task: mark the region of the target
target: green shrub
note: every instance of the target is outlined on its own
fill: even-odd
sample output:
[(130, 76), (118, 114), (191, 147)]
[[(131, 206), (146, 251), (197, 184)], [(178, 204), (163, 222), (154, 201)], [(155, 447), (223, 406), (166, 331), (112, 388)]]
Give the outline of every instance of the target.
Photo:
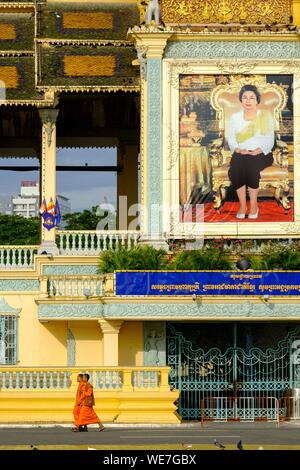
[(117, 270), (162, 270), (167, 269), (168, 262), (166, 250), (157, 250), (150, 246), (137, 246), (136, 248), (129, 250), (122, 248), (118, 250), (108, 250), (102, 253), (101, 252), (99, 263), (99, 273), (111, 273)]
[(287, 246), (274, 243), (271, 243), (262, 249), (260, 257), (252, 257), (251, 260), (252, 269), (257, 270), (275, 270), (296, 271), (300, 270), (300, 251), (296, 245)]
[(228, 257), (227, 253), (222, 250), (215, 248), (208, 247), (201, 250), (191, 251), (184, 251), (179, 253), (175, 255), (170, 266), (170, 269), (177, 270), (232, 270), (232, 265)]

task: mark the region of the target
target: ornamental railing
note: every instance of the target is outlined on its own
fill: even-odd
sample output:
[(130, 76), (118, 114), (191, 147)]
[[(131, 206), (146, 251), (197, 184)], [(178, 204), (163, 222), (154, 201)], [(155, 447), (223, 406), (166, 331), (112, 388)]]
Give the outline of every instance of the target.
[(76, 388), (77, 384), (76, 378), (79, 373), (88, 373), (90, 376), (90, 381), (96, 390), (144, 391), (157, 390), (165, 391), (169, 390), (168, 379), (169, 367), (127, 367), (63, 368), (59, 367), (53, 368), (24, 368), (6, 367), (4, 366), (0, 368), (0, 388), (2, 391), (31, 390), (66, 390)]
[(34, 256), (38, 251), (39, 246), (0, 246), (0, 269), (29, 269), (33, 268), (34, 264)]
[(54, 275), (48, 277), (47, 282), (47, 292), (49, 297), (87, 297), (85, 298), (102, 296), (105, 294), (104, 289), (104, 283), (102, 278), (96, 275)]
[(72, 231), (58, 231), (57, 236), (57, 241), (59, 249), (61, 255), (97, 255), (103, 251), (110, 249), (117, 250), (123, 247), (130, 249), (136, 246), (140, 235), (140, 231), (112, 231), (108, 230), (96, 231)]

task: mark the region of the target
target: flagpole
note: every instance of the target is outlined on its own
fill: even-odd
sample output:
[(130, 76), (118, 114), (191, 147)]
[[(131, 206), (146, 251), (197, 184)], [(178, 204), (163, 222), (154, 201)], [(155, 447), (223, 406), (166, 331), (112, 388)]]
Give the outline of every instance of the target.
[[(48, 213), (53, 215), (54, 209), (54, 202), (56, 199), (56, 121), (59, 111), (56, 109), (40, 109), (39, 112), (40, 118), (42, 122), (42, 144), (41, 167), (41, 200), (46, 202), (47, 206), (46, 211), (42, 216), (43, 222), (41, 232), (41, 244), (38, 253), (40, 254), (47, 253), (45, 254), (57, 255), (59, 254), (59, 250), (56, 244), (56, 230), (54, 222), (51, 225), (51, 217), (46, 215)], [(49, 207), (53, 205), (53, 211), (51, 207)]]

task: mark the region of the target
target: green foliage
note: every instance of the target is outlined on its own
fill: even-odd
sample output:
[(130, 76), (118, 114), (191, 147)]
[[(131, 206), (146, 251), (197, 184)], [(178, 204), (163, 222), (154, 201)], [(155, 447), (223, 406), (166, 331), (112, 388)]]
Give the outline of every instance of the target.
[(100, 255), (99, 266), (99, 273), (111, 273), (117, 270), (162, 270), (167, 269), (167, 253), (163, 250), (157, 250), (150, 246), (137, 246), (136, 248), (129, 250), (122, 248), (116, 251), (112, 250), (105, 251)]
[(105, 225), (102, 229), (109, 229), (115, 226), (115, 215), (111, 213), (99, 214), (99, 206), (93, 206), (91, 211), (89, 210), (85, 210), (82, 212), (76, 212), (64, 215), (63, 219), (66, 223), (64, 229), (69, 230), (96, 230), (98, 223), (104, 218), (108, 217), (108, 224), (112, 226)]
[(300, 270), (300, 253), (299, 249), (296, 244), (288, 245), (284, 245), (276, 243), (271, 243), (262, 249), (260, 257), (253, 257), (249, 260), (251, 260), (252, 269), (257, 270), (286, 270), (296, 271)]
[(177, 270), (232, 270), (232, 265), (230, 261), (226, 252), (222, 250), (215, 248), (209, 247), (201, 250), (191, 251), (184, 251), (176, 254), (171, 263), (170, 269)]
[(0, 215), (0, 245), (37, 245), (40, 243), (40, 239), (39, 232), (40, 234), (39, 222), (39, 218), (30, 218), (28, 219), (21, 216), (13, 215)]

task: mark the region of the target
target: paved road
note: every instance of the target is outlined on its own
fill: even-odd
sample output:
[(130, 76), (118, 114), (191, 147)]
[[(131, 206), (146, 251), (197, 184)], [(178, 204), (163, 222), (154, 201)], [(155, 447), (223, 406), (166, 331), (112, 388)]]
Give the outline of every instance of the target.
[(120, 448), (135, 446), (172, 445), (179, 445), (184, 442), (194, 446), (199, 445), (214, 449), (214, 438), (226, 445), (235, 445), (241, 439), (245, 445), (257, 446), (274, 445), (286, 445), (300, 448), (300, 425), (285, 423), (278, 426), (273, 423), (210, 423), (202, 427), (198, 424), (186, 426), (185, 425), (169, 427), (117, 427), (109, 424), (104, 431), (99, 433), (96, 428), (90, 427), (89, 433), (72, 433), (70, 427), (55, 426), (51, 427), (9, 427), (0, 426), (0, 448), (6, 446), (34, 445), (61, 446), (81, 446), (87, 446), (98, 445), (116, 448), (120, 445)]

